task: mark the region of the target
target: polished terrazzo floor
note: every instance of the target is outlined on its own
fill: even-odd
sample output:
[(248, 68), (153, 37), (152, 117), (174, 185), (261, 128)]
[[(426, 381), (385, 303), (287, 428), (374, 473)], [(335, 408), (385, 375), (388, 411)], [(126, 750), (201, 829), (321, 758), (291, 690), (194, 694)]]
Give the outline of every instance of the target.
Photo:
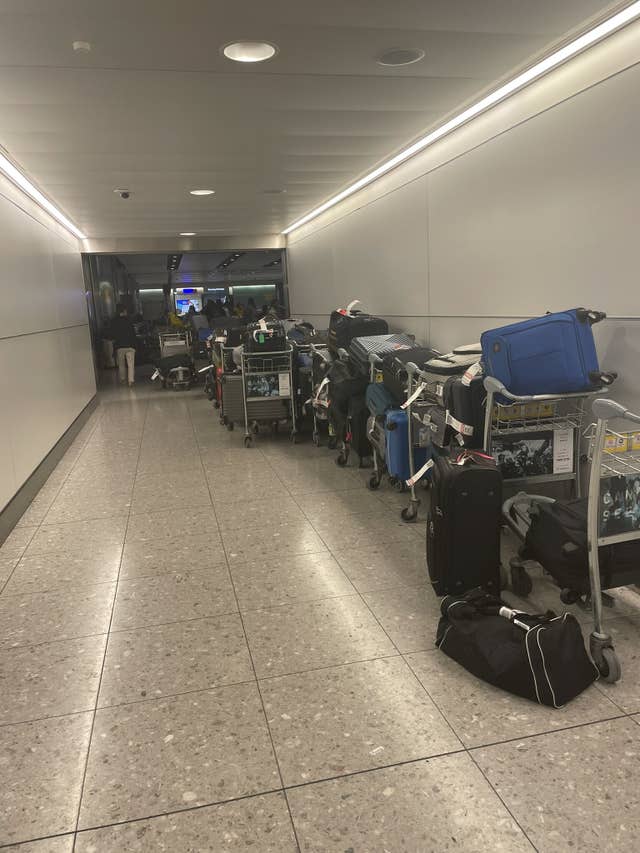
[[(640, 608), (633, 593), (621, 594), (608, 616), (625, 672), (619, 686), (596, 685), (562, 711), (552, 711), (503, 694), (472, 679), (433, 647), (439, 604), (426, 583), (423, 522), (407, 526), (398, 519), (402, 498), (386, 486), (374, 495), (365, 488), (366, 471), (336, 468), (330, 451), (268, 435), (243, 450), (241, 433), (225, 431), (200, 390), (182, 394), (142, 385), (103, 392), (100, 405), (0, 551), (0, 846), (23, 853), (202, 851), (380, 853), (638, 851), (640, 843)], [(531, 609), (560, 605), (555, 589), (538, 576)]]

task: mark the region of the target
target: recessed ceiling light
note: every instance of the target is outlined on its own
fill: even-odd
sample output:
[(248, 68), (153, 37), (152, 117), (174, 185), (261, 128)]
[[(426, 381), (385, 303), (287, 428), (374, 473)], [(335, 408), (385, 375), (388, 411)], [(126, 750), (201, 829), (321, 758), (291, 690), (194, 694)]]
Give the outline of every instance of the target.
[(394, 48), (383, 53), (377, 59), (377, 64), (387, 67), (396, 67), (409, 65), (421, 61), (425, 56), (425, 51), (421, 49)]
[(214, 194), (215, 192), (214, 190), (206, 189), (195, 189), (197, 190), (192, 190), (191, 189), (190, 194), (197, 196), (206, 196)]
[(196, 236), (196, 232), (180, 232), (179, 236), (188, 237)]
[(237, 62), (250, 63), (262, 62), (271, 59), (278, 51), (276, 46), (267, 42), (247, 41), (239, 41), (226, 45), (223, 49), (223, 53), (227, 58)]
[(72, 46), (75, 53), (88, 54), (91, 50), (91, 43), (84, 41), (74, 41)]

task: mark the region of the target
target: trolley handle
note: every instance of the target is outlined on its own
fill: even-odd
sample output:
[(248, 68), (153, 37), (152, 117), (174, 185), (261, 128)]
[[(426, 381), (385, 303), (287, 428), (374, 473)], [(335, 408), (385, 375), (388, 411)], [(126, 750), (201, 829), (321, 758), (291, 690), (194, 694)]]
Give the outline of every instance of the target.
[(338, 348), (337, 352), (338, 356), (341, 361), (348, 361), (350, 357), (348, 352), (346, 349), (342, 348)]
[(406, 372), (410, 375), (414, 375), (420, 372), (420, 368), (416, 364), (412, 362), (405, 363), (405, 368)]
[(541, 402), (572, 398), (583, 398), (589, 394), (588, 391), (560, 394), (520, 395), (515, 395), (508, 390), (501, 381), (488, 375), (484, 380), (484, 386), (487, 391), (494, 395), (499, 395), (514, 403), (520, 403)]
[(599, 420), (608, 420), (614, 418), (622, 418), (636, 423), (640, 423), (640, 415), (631, 412), (622, 405), (612, 400), (597, 398), (592, 405), (592, 410), (595, 416)]
[(310, 343), (310, 351), (315, 354), (319, 356), (325, 363), (331, 363), (331, 359), (326, 353), (323, 349), (319, 349), (316, 344)]
[(383, 364), (383, 360), (378, 354), (371, 352), (368, 357), (369, 362), (373, 365), (379, 365)]

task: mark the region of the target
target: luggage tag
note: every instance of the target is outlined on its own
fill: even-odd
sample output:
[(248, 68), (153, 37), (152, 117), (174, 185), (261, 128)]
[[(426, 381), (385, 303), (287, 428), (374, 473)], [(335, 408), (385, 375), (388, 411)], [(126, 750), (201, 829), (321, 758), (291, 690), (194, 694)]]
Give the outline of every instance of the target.
[(160, 372), (156, 367), (156, 369), (152, 375), (151, 378), (152, 381), (159, 377), (160, 376)]
[(399, 407), (404, 410), (419, 397), (422, 393), (427, 387), (426, 383), (422, 382), (416, 389), (412, 395)]
[(417, 483), (430, 469), (434, 467), (434, 463), (433, 459), (429, 459), (413, 476), (405, 481), (407, 485), (411, 487)]
[(457, 419), (447, 409), (445, 421), (450, 426), (459, 434), (469, 437), (473, 435), (474, 431), (474, 426), (467, 425)]
[(467, 369), (461, 378), (461, 382), (464, 386), (469, 387), (473, 379), (474, 378), (482, 373), (483, 371), (482, 365), (480, 361), (478, 361)]

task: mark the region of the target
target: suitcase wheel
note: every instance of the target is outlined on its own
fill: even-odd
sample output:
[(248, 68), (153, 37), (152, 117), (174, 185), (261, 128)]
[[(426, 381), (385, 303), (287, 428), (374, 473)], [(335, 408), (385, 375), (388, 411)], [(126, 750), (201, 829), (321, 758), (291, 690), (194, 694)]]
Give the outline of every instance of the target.
[(403, 508), (401, 512), (401, 516), (402, 520), (408, 523), (416, 522), (418, 514), (418, 506), (411, 502), (410, 506)]
[(244, 447), (247, 448), (251, 448), (252, 446), (252, 436), (248, 435), (247, 434), (244, 438)]
[(531, 593), (533, 586), (532, 580), (523, 564), (518, 559), (513, 559), (510, 564), (511, 576), (511, 587), (514, 594), (523, 598), (527, 598)]
[(368, 488), (371, 490), (375, 490), (379, 488), (381, 480), (380, 475), (375, 473), (370, 476), (368, 483)]
[(339, 467), (343, 467), (347, 465), (348, 459), (348, 455), (345, 451), (341, 451), (336, 459), (336, 463)]
[(315, 430), (312, 434), (312, 438), (313, 444), (317, 447), (321, 446), (320, 445), (320, 439), (319, 432)]

